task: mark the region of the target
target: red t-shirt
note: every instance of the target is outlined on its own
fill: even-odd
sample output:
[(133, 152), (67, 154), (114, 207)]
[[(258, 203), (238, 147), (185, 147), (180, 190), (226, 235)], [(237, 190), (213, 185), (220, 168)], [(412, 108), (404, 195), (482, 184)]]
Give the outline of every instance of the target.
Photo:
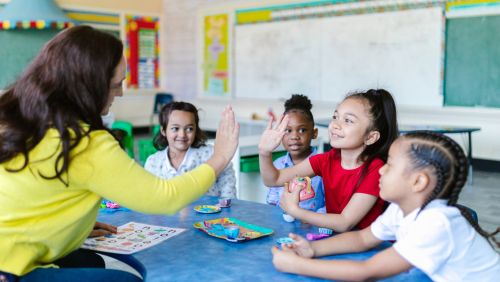
[(340, 151), (335, 148), (325, 153), (309, 157), (309, 161), (315, 174), (322, 177), (324, 186), (325, 200), (327, 213), (331, 213), (340, 214), (349, 202), (354, 193), (363, 193), (372, 195), (378, 198), (375, 204), (372, 208), (358, 224), (355, 228), (362, 229), (370, 225), (384, 210), (384, 201), (379, 198), (379, 181), (380, 175), (378, 171), (385, 163), (380, 159), (374, 159), (370, 164), (367, 172), (363, 180), (355, 191), (354, 190), (365, 164), (355, 169), (350, 170), (342, 168)]

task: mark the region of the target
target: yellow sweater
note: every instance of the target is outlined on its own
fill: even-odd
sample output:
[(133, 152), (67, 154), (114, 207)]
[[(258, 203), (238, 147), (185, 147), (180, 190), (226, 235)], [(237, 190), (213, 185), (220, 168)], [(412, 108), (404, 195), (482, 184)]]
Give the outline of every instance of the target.
[(5, 168), (19, 168), (23, 158), (19, 156), (9, 161), (0, 164), (0, 270), (22, 276), (37, 267), (55, 267), (50, 263), (80, 247), (93, 228), (98, 213), (101, 197), (112, 200), (128, 208), (144, 213), (173, 214), (205, 193), (215, 180), (215, 172), (210, 166), (205, 164), (181, 176), (168, 180), (162, 180), (150, 174), (128, 157), (111, 135), (105, 131), (93, 131), (88, 138), (84, 138), (71, 154), (72, 160), (66, 176), (70, 184), (67, 188), (59, 179), (47, 180), (39, 175), (53, 176), (55, 160), (60, 149), (59, 133), (52, 128), (37, 146), (29, 153), (30, 163), (23, 171), (11, 173)]

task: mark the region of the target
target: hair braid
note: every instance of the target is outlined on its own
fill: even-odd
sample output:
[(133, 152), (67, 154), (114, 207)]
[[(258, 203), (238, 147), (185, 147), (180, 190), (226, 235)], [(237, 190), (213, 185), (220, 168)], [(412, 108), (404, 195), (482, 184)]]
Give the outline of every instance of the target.
[(444, 186), (443, 182), (445, 178), (444, 172), (440, 165), (437, 162), (433, 161), (428, 161), (429, 165), (433, 166), (435, 168), (437, 181), (436, 182), (436, 187), (431, 193), (422, 206), (420, 211), (422, 211), (430, 202), (438, 197), (438, 195), (442, 193)]
[(434, 168), (437, 180), (436, 186), (430, 194), (422, 206), (420, 212), (434, 199), (446, 199), (449, 206), (453, 206), (458, 208), (462, 215), (477, 232), (491, 243), (492, 241), (498, 248), (500, 245), (494, 236), (500, 232), (500, 226), (495, 232), (489, 233), (482, 229), (473, 217), (471, 213), (463, 206), (457, 204), (459, 195), (467, 180), (468, 170), (468, 163), (467, 158), (462, 148), (452, 139), (444, 135), (427, 131), (415, 131), (404, 136), (405, 139), (416, 140), (410, 146), (409, 155), (412, 160), (414, 168), (424, 168), (430, 166)]

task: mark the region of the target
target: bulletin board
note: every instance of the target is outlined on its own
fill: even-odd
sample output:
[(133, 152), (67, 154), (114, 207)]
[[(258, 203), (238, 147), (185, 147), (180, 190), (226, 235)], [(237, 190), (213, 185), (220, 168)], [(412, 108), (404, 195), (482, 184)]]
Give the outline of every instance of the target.
[(125, 53), (127, 61), (127, 72), (126, 83), (128, 88), (132, 88), (151, 89), (159, 87), (159, 79), (160, 75), (159, 66), (159, 18), (153, 17), (148, 17), (125, 15), (125, 31), (126, 35), (125, 46)]
[(497, 15), (462, 17), (452, 18), (447, 21), (447, 35), (445, 85), (445, 105), (452, 106), (485, 107), (500, 108), (500, 50), (499, 46), (500, 38), (500, 13)]
[(229, 25), (229, 18), (228, 14), (217, 14), (217, 15), (204, 16), (203, 41), (203, 93), (207, 96), (213, 96), (226, 97), (230, 95), (229, 90), (229, 37), (228, 33)]
[(0, 89), (7, 89), (9, 85), (15, 82), (25, 68), (39, 52), (45, 43), (57, 34), (58, 30), (49, 29), (37, 30), (27, 29), (29, 30), (6, 30), (0, 31), (0, 42), (2, 43), (0, 49), (0, 63), (1, 67), (0, 76)]

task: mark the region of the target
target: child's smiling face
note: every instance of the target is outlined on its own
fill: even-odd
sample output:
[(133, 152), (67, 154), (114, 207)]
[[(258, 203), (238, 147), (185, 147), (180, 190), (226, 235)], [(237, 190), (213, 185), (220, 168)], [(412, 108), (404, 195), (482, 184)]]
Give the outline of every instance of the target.
[(175, 110), (170, 113), (167, 126), (161, 128), (161, 134), (167, 138), (169, 149), (172, 152), (186, 152), (193, 143), (195, 138), (196, 130), (195, 117), (193, 113), (185, 111)]
[(368, 130), (372, 123), (367, 105), (363, 100), (354, 98), (348, 98), (341, 103), (334, 112), (333, 118), (329, 125), (329, 133), (332, 147), (340, 149), (356, 149), (364, 146), (368, 134)]
[(300, 111), (296, 111), (292, 110), (287, 113), (289, 119), (285, 134), (282, 140), (283, 147), (288, 151), (291, 156), (293, 160), (306, 158), (311, 152), (310, 146), (311, 140), (316, 138), (317, 134), (317, 129), (314, 128), (314, 124), (308, 117), (308, 116)]

